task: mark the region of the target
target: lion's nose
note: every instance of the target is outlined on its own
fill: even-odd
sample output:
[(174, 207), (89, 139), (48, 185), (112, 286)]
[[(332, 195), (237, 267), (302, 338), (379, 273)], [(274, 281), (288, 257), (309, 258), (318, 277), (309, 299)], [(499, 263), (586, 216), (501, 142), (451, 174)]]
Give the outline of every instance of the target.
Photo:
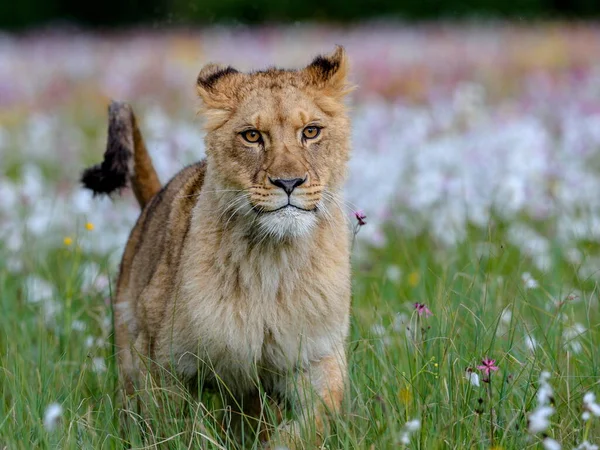
[(307, 178), (280, 179), (282, 178), (273, 179), (269, 177), (269, 181), (274, 185), (281, 188), (289, 195), (290, 195), (296, 187), (301, 185), (305, 182)]

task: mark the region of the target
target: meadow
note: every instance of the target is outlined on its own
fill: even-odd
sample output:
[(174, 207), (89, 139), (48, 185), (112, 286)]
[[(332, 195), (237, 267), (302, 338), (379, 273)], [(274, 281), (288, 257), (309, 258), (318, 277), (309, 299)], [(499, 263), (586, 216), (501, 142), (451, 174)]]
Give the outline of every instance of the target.
[[(106, 109), (111, 97), (133, 104), (159, 175), (164, 182), (185, 165), (204, 157), (204, 143), (193, 86), (199, 69), (206, 61), (221, 61), (243, 70), (273, 65), (294, 67), (339, 43), (348, 49), (357, 90), (352, 96), (353, 150), (346, 192), (349, 217), (358, 231), (353, 250), (353, 317), (349, 346), (350, 378), (343, 413), (333, 419), (322, 449), (598, 449), (600, 442), (600, 351), (599, 273), (600, 267), (600, 56), (600, 26), (589, 24), (442, 24), (414, 26), (375, 24), (341, 28), (303, 25), (259, 28), (217, 27), (200, 31), (140, 29), (110, 33), (46, 30), (19, 35), (0, 34), (0, 449), (65, 448), (261, 448), (251, 433), (240, 443), (222, 431), (222, 408), (217, 394), (194, 399), (182, 393), (185, 412), (155, 407), (144, 418), (121, 402), (112, 344), (111, 295), (123, 246), (139, 211), (130, 191), (112, 199), (94, 198), (79, 187), (80, 170), (100, 160), (106, 140)], [(366, 214), (364, 226), (357, 223), (356, 211)]]

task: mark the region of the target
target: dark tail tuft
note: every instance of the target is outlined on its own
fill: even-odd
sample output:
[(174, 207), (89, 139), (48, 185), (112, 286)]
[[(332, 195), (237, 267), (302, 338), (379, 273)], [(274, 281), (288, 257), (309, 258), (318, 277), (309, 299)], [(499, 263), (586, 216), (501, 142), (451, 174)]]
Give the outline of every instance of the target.
[(80, 180), (85, 188), (89, 189), (96, 194), (104, 194), (109, 195), (126, 187), (131, 173), (134, 143), (131, 126), (132, 120), (132, 111), (128, 104), (117, 102), (112, 102), (109, 108), (109, 124), (107, 145), (103, 163), (85, 169)]
[(84, 187), (92, 191), (95, 195), (100, 194), (104, 194), (109, 195), (114, 192), (123, 189), (127, 184), (127, 171), (123, 172), (113, 172), (105, 169), (105, 162), (85, 169), (82, 175), (81, 181)]

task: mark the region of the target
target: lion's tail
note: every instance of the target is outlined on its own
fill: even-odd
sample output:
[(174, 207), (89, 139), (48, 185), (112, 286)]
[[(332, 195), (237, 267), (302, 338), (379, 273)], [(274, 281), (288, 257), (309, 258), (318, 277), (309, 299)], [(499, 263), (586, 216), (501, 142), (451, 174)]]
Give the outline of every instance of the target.
[(109, 107), (109, 120), (107, 146), (103, 162), (87, 169), (82, 173), (81, 181), (85, 188), (92, 190), (96, 194), (110, 194), (127, 186), (128, 180), (142, 209), (161, 188), (161, 185), (147, 150), (131, 106), (127, 103), (112, 101)]

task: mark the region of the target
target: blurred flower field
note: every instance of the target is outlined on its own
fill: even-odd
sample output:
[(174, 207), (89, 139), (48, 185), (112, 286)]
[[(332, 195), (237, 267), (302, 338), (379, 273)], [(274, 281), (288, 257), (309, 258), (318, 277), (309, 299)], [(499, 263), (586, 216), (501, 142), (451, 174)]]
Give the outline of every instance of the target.
[[(600, 256), (600, 27), (589, 24), (540, 24), (529, 26), (510, 24), (469, 25), (433, 24), (414, 26), (376, 24), (342, 28), (303, 25), (259, 28), (226, 27), (194, 31), (141, 29), (99, 34), (45, 30), (22, 35), (0, 34), (0, 326), (0, 447), (15, 448), (138, 448), (168, 441), (180, 449), (195, 441), (194, 431), (183, 436), (177, 424), (157, 422), (123, 432), (115, 418), (123, 415), (115, 401), (115, 372), (110, 350), (111, 320), (108, 300), (124, 243), (139, 211), (130, 191), (115, 199), (94, 199), (78, 186), (81, 168), (99, 161), (105, 147), (107, 107), (110, 98), (132, 102), (160, 177), (164, 182), (185, 165), (203, 157), (204, 144), (193, 83), (202, 64), (212, 60), (246, 70), (272, 65), (297, 67), (337, 44), (345, 45), (352, 62), (352, 79), (359, 87), (352, 96), (353, 150), (346, 195), (353, 208), (365, 212), (355, 245), (354, 320), (350, 349), (353, 360), (346, 418), (340, 419), (326, 448), (561, 448), (593, 448), (600, 443), (600, 407), (591, 396), (600, 393), (598, 284)], [(202, 439), (210, 435), (206, 448), (233, 448), (206, 412)], [(50, 406), (53, 417), (43, 417)]]

